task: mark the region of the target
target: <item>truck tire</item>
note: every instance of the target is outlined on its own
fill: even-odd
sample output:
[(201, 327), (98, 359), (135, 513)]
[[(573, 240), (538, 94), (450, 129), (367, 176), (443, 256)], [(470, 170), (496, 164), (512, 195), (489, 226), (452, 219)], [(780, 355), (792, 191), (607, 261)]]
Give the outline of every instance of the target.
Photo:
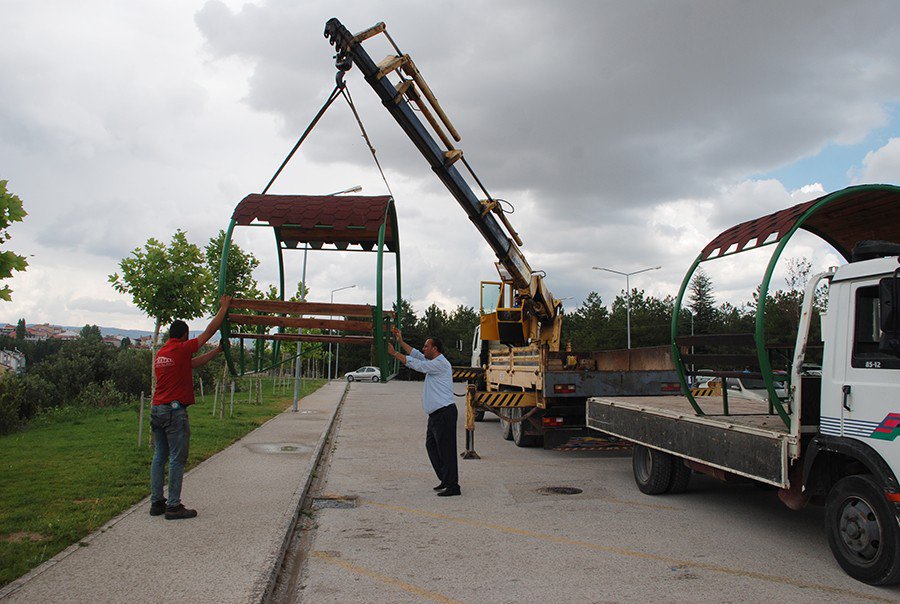
[[(501, 425), (501, 434), (504, 440), (512, 440), (512, 424), (501, 417), (500, 421)], [(500, 412), (505, 415), (507, 414), (511, 415), (510, 410), (505, 410)]]
[[(542, 435), (528, 434), (526, 430), (526, 424), (528, 420), (520, 421), (511, 425), (512, 439), (516, 446), (521, 447), (533, 447), (541, 445), (543, 440)], [(521, 419), (524, 414), (522, 408), (513, 408), (513, 419)]]
[(689, 485), (690, 479), (692, 475), (692, 470), (684, 464), (683, 460), (674, 456), (672, 472), (670, 483), (666, 492), (672, 494), (677, 494), (685, 492)]
[(485, 410), (478, 410), (474, 412), (474, 421), (477, 422), (483, 422), (485, 414)]
[(836, 560), (846, 573), (859, 581), (873, 585), (888, 585), (900, 582), (900, 531), (892, 507), (885, 499), (884, 490), (871, 475), (852, 475), (839, 480), (829, 491), (826, 502), (826, 522), (829, 545)]
[(662, 494), (670, 488), (674, 464), (674, 460), (671, 455), (636, 443), (633, 448), (633, 474), (639, 490), (645, 494), (651, 495)]

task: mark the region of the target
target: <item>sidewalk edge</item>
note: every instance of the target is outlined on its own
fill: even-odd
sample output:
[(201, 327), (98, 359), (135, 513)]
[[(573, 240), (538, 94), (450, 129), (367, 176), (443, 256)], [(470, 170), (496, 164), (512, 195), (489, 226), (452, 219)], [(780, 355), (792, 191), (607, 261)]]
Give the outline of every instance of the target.
[(332, 412), (327, 424), (318, 441), (308, 464), (304, 481), (294, 494), (288, 509), (293, 511), (288, 514), (283, 527), (283, 537), (277, 548), (273, 550), (267, 558), (268, 570), (263, 572), (262, 576), (253, 583), (247, 602), (255, 604), (268, 601), (272, 594), (295, 528), (300, 515), (302, 506), (312, 482), (312, 475), (320, 460), (325, 449), (326, 443), (330, 442), (336, 417), (340, 411), (350, 388), (350, 382), (346, 382), (340, 399)]

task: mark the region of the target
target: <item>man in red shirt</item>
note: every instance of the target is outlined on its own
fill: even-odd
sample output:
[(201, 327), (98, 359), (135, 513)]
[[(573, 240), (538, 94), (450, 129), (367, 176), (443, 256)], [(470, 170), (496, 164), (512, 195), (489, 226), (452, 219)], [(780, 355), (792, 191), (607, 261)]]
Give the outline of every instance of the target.
[[(155, 450), (151, 468), (151, 499), (150, 516), (165, 515), (166, 520), (196, 517), (197, 511), (184, 507), (180, 498), (184, 468), (189, 452), (190, 429), (187, 407), (194, 403), (193, 376), (192, 369), (206, 364), (222, 351), (221, 344), (211, 351), (197, 357), (193, 356), (218, 330), (224, 320), (231, 300), (231, 296), (222, 296), (217, 314), (205, 330), (196, 339), (188, 339), (189, 332), (187, 324), (180, 320), (174, 321), (169, 330), (169, 338), (156, 355), (154, 366), (157, 381), (151, 408), (151, 428), (154, 436)], [(169, 463), (168, 503), (164, 497), (163, 489), (167, 459)]]

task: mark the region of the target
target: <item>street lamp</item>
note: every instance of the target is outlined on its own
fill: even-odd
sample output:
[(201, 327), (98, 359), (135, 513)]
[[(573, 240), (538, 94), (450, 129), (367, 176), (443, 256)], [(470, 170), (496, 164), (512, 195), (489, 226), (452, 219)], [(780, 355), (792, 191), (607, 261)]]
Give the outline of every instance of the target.
[(598, 270), (605, 271), (621, 275), (626, 277), (626, 305), (627, 327), (627, 348), (631, 350), (630, 321), (630, 300), (631, 296), (630, 281), (630, 276), (653, 270), (657, 270), (662, 268), (661, 265), (627, 273), (603, 267), (592, 267), (593, 270)]
[[(336, 292), (356, 287), (356, 283), (352, 285), (346, 286), (331, 290), (331, 302), (333, 305), (334, 293)], [(333, 343), (329, 342), (329, 363), (328, 376), (329, 382), (332, 378), (331, 366), (332, 354), (332, 344)], [(335, 378), (338, 368), (337, 363), (335, 363)], [(338, 354), (337, 358), (339, 359), (339, 342), (336, 348), (337, 348)], [(330, 330), (333, 335), (334, 330)]]
[(355, 185), (355, 186), (333, 193), (332, 193), (327, 196), (334, 196), (347, 193), (354, 193), (362, 191), (362, 185)]

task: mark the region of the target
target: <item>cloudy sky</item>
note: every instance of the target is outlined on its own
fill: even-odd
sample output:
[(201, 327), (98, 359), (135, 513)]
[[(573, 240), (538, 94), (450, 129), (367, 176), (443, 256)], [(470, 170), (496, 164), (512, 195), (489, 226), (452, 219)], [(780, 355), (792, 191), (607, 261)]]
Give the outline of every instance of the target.
[[(412, 56), (463, 138), (459, 146), (491, 193), (515, 204), (511, 221), (520, 232), (531, 267), (547, 271), (549, 288), (573, 310), (593, 289), (608, 303), (624, 288), (624, 279), (591, 269), (595, 265), (628, 272), (659, 265), (663, 269), (633, 278), (632, 285), (655, 295), (675, 294), (687, 268), (703, 245), (728, 226), (856, 183), (900, 183), (900, 22), (894, 2), (462, 1), (456, 3), (266, 0), (2, 1), (5, 46), (0, 56), (0, 176), (23, 200), (29, 216), (14, 228), (7, 247), (28, 256), (30, 267), (10, 280), (14, 301), (2, 304), (0, 320), (149, 329), (152, 322), (106, 282), (122, 258), (151, 237), (166, 240), (180, 227), (199, 245), (227, 225), (234, 206), (247, 193), (260, 192), (334, 85), (333, 51), (322, 34), (326, 19), (336, 16), (353, 32), (383, 20), (401, 49)], [(397, 201), (402, 245), (404, 294), (420, 313), (429, 304), (478, 306), (478, 280), (494, 278), (493, 254), (355, 69), (346, 77)], [(273, 188), (272, 193), (325, 194), (361, 184), (365, 195), (387, 192), (345, 102), (334, 105)], [(335, 294), (336, 302), (374, 302), (374, 254), (310, 253), (308, 299), (326, 301), (339, 286), (358, 286)], [(708, 264), (720, 300), (747, 300), (761, 275), (763, 258), (757, 255), (738, 263)], [(257, 278), (263, 285), (277, 281), (277, 264), (270, 234), (236, 231), (236, 242), (261, 258)], [(799, 238), (784, 255), (812, 257), (818, 267), (837, 263), (836, 257), (811, 237)], [(389, 53), (384, 43), (374, 38), (365, 45), (376, 62)], [(300, 253), (287, 257), (288, 281), (299, 281)]]

